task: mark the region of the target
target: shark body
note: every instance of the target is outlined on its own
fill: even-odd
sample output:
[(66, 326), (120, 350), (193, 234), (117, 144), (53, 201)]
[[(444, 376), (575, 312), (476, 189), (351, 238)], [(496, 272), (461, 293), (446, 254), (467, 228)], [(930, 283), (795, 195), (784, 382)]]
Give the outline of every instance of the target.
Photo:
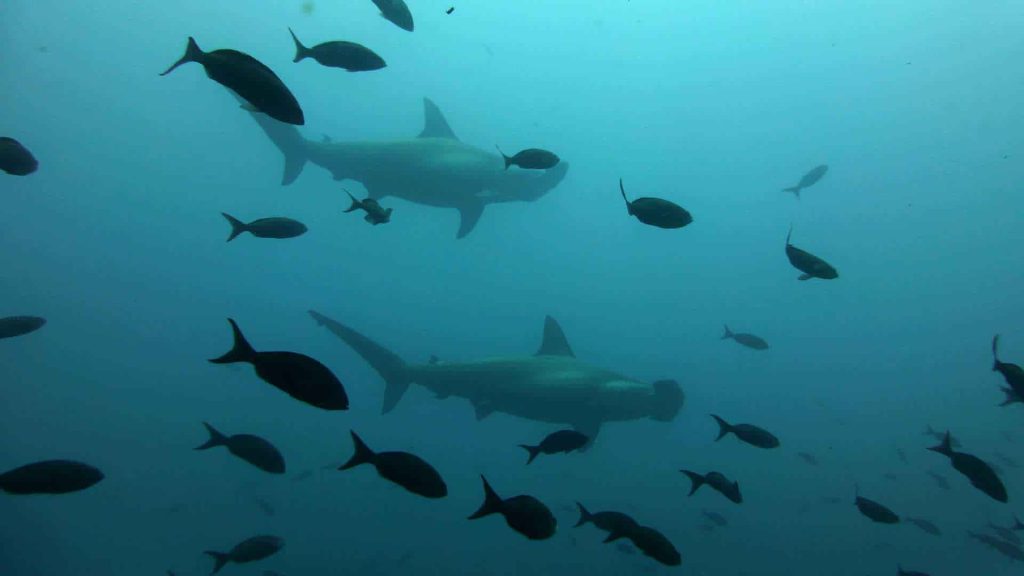
[(546, 318), (543, 341), (537, 353), (532, 356), (495, 358), (464, 362), (433, 362), (423, 365), (409, 365), (392, 352), (349, 327), (314, 311), (309, 311), (312, 317), (347, 344), (378, 372), (386, 384), (383, 413), (391, 412), (412, 383), (422, 385), (441, 398), (456, 397), (468, 400), (474, 407), (478, 421), (497, 411), (532, 420), (569, 425), (593, 441), (603, 423), (648, 418), (667, 422), (674, 419), (684, 403), (684, 393), (676, 381), (668, 380), (646, 383), (582, 362), (576, 358), (561, 328), (553, 318)]
[(462, 238), (472, 231), (487, 205), (493, 203), (537, 200), (561, 182), (568, 170), (566, 161), (544, 171), (505, 171), (502, 157), (459, 141), (437, 106), (428, 99), (424, 99), (425, 127), (417, 138), (403, 140), (354, 142), (313, 141), (305, 139), (294, 126), (279, 122), (264, 114), (249, 111), (253, 118), (286, 158), (282, 185), (292, 184), (309, 161), (331, 172), (335, 180), (352, 179), (364, 185), (370, 198), (379, 199), (390, 196), (429, 206), (453, 208), (459, 211), (461, 219), (457, 237)]

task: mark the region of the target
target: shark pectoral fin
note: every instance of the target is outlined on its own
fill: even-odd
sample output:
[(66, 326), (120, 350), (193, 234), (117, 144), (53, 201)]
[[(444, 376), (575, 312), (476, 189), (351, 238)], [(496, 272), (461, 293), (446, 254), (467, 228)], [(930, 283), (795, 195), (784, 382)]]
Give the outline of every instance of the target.
[(580, 452), (588, 451), (593, 445), (600, 431), (601, 423), (599, 420), (591, 420), (579, 422), (573, 424), (573, 429), (587, 437), (589, 440), (584, 446), (579, 449)]
[(482, 420), (491, 414), (495, 411), (493, 406), (489, 403), (485, 402), (473, 402), (474, 407), (476, 420), (478, 421)]
[(556, 320), (550, 316), (546, 316), (543, 334), (542, 343), (535, 355), (538, 356), (546, 355), (553, 356), (562, 356), (575, 357), (573, 352), (562, 329)]
[(454, 140), (458, 140), (441, 111), (434, 102), (427, 98), (424, 98), (424, 128), (418, 136), (420, 138), (442, 138)]
[(459, 229), (457, 233), (457, 238), (461, 239), (470, 233), (476, 225), (480, 218), (486, 205), (480, 201), (475, 203), (466, 203), (458, 207), (461, 219)]

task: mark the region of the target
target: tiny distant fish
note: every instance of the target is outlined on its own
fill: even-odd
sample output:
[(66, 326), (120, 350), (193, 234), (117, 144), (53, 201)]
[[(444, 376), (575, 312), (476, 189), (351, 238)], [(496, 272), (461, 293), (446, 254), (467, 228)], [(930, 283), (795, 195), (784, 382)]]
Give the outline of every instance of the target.
[(909, 463), (905, 452), (902, 448), (898, 448), (896, 451), (898, 456), (902, 463), (907, 464)]
[(731, 482), (720, 472), (714, 471), (708, 473), (704, 475), (687, 470), (679, 470), (688, 476), (692, 483), (691, 491), (688, 493), (691, 497), (702, 485), (706, 484), (722, 494), (731, 501), (738, 504), (742, 503), (742, 497), (739, 486), (737, 481)]
[(629, 538), (638, 549), (647, 556), (667, 566), (677, 566), (681, 564), (681, 555), (671, 542), (660, 531), (644, 526), (639, 526), (629, 534)]
[(228, 562), (242, 564), (262, 560), (275, 554), (283, 548), (285, 543), (282, 538), (270, 535), (260, 535), (248, 539), (234, 546), (229, 552), (225, 553), (214, 551), (205, 551), (204, 553), (214, 558), (215, 564), (212, 574), (218, 573)]
[(446, 14), (450, 15), (451, 14), (454, 12), (455, 8), (454, 7), (450, 7), (446, 10)]
[(757, 447), (766, 449), (777, 448), (780, 444), (779, 439), (766, 430), (757, 426), (749, 424), (730, 424), (717, 415), (711, 414), (718, 424), (720, 430), (716, 442), (731, 433), (744, 442)]
[(373, 2), (381, 12), (381, 16), (403, 29), (410, 32), (414, 31), (414, 24), (412, 14), (404, 0), (372, 0)]
[(209, 434), (209, 439), (203, 444), (195, 448), (195, 450), (207, 450), (214, 447), (224, 446), (228, 448), (229, 452), (248, 463), (266, 472), (274, 474), (283, 474), (285, 470), (285, 461), (280, 452), (268, 441), (258, 436), (247, 434), (240, 434), (229, 436), (224, 435), (206, 422), (202, 422)]
[(855, 496), (855, 505), (862, 514), (873, 521), (878, 523), (891, 524), (899, 523), (900, 519), (891, 509), (875, 501), (859, 496), (859, 486)]
[(838, 273), (835, 268), (822, 259), (812, 254), (794, 246), (790, 242), (792, 229), (791, 227), (787, 236), (785, 250), (787, 257), (793, 267), (804, 273), (797, 278), (801, 281), (813, 278), (828, 279), (835, 279), (839, 277)]
[(721, 339), (732, 339), (743, 346), (749, 348), (756, 350), (765, 350), (769, 348), (768, 343), (763, 339), (753, 334), (747, 333), (733, 333), (726, 324), (724, 327), (724, 333)]
[(811, 465), (818, 465), (818, 461), (816, 457), (812, 454), (805, 452), (799, 452), (797, 455), (807, 463)]
[(925, 519), (910, 517), (905, 517), (904, 520), (911, 523), (919, 528), (926, 533), (937, 536), (942, 534), (940, 529), (933, 523)]
[(257, 496), (254, 500), (266, 516), (273, 517), (277, 514), (274, 508), (267, 500), (262, 498)]
[(528, 464), (532, 463), (539, 454), (553, 454), (562, 453), (567, 454), (575, 450), (579, 450), (589, 442), (588, 437), (574, 430), (560, 430), (550, 434), (542, 440), (540, 444), (535, 446), (527, 445), (518, 445), (529, 452)]
[(304, 481), (310, 479), (313, 475), (313, 470), (305, 470), (293, 476), (292, 481), (295, 482), (299, 482)]
[(524, 169), (537, 169), (544, 170), (552, 168), (560, 162), (560, 158), (555, 154), (547, 150), (532, 148), (523, 150), (512, 156), (508, 156), (498, 148), (499, 152), (503, 158), (506, 171), (510, 166), (514, 165)]
[(728, 525), (727, 519), (722, 515), (714, 511), (702, 510), (701, 512), (704, 517), (712, 521), (716, 525), (722, 527)]
[(638, 525), (636, 521), (628, 515), (620, 512), (610, 511), (605, 511), (594, 513), (589, 512), (580, 502), (576, 502), (580, 516), (574, 527), (579, 527), (591, 522), (598, 528), (609, 533), (604, 541), (605, 543), (617, 540), (628, 536)]
[(901, 565), (898, 565), (898, 571), (897, 576), (931, 576), (928, 574), (920, 571), (904, 570)]
[(950, 490), (950, 486), (947, 479), (942, 475), (938, 473), (932, 471), (928, 471), (929, 477), (930, 475), (939, 487), (945, 490)]
[(104, 473), (89, 464), (67, 460), (48, 460), (25, 465), (0, 474), (0, 490), (12, 494), (24, 495), (33, 494), (62, 494), (80, 491), (89, 488), (104, 479)]
[(227, 241), (231, 241), (244, 232), (250, 232), (254, 237), (282, 239), (297, 237), (307, 232), (307, 227), (302, 223), (292, 219), (281, 217), (264, 218), (245, 223), (226, 213), (221, 213), (231, 225), (232, 229)]
[(428, 498), (441, 498), (447, 495), (447, 486), (437, 471), (428, 463), (419, 457), (407, 452), (393, 451), (377, 453), (371, 450), (354, 431), (350, 431), (356, 451), (347, 463), (342, 465), (338, 470), (347, 470), (362, 464), (373, 464), (380, 476), (400, 486), (410, 492)]
[(1020, 546), (1022, 542), (1020, 538), (1016, 534), (1012, 526), (1008, 528), (994, 524), (989, 521), (988, 527), (1002, 539), (1015, 545)]
[(889, 472), (888, 472), (881, 475), (886, 479), (891, 481), (895, 481), (899, 478), (896, 474)]
[(620, 178), (620, 191), (627, 206), (628, 214), (634, 216), (640, 221), (645, 224), (665, 229), (671, 229), (682, 228), (693, 222), (693, 218), (689, 212), (680, 206), (670, 201), (659, 198), (643, 197), (630, 202), (626, 196), (622, 179)]
[(203, 66), (208, 77), (230, 89), (261, 111), (284, 123), (299, 125), (304, 125), (304, 115), (295, 97), (273, 71), (250, 55), (235, 50), (223, 49), (203, 53), (193, 37), (189, 37), (185, 55), (160, 75), (165, 76), (186, 62), (197, 62)]
[(366, 212), (364, 220), (376, 226), (376, 225), (389, 222), (393, 209), (389, 208), (385, 210), (380, 205), (377, 200), (371, 198), (367, 198), (361, 201), (357, 199), (347, 190), (345, 190), (352, 202), (349, 208), (344, 212), (347, 213), (361, 209)]
[(304, 46), (297, 37), (290, 27), (289, 29), (296, 48), (296, 52), (293, 62), (299, 62), (306, 58), (312, 58), (324, 66), (344, 69), (350, 72), (379, 70), (387, 66), (384, 59), (368, 48), (360, 44), (346, 41), (331, 41), (319, 44), (311, 48)]
[(990, 465), (973, 455), (961, 452), (954, 451), (951, 446), (950, 434), (947, 432), (942, 444), (927, 449), (949, 457), (954, 468), (969, 479), (971, 484), (995, 500), (1005, 503), (1008, 501), (1008, 495), (1004, 485)]
[(23, 176), (28, 175), (34, 172), (38, 169), (38, 162), (31, 152), (18, 141), (9, 137), (0, 137), (0, 170), (12, 175)]
[(234, 320), (228, 319), (232, 328), (234, 340), (233, 348), (221, 357), (208, 361), (218, 364), (227, 364), (243, 362), (252, 364), (260, 378), (300, 401), (325, 410), (347, 410), (349, 403), (347, 395), (340, 381), (327, 367), (311, 357), (298, 353), (282, 351), (266, 352), (257, 352), (248, 342)]
[(819, 181), (825, 175), (828, 170), (828, 165), (819, 165), (808, 172), (802, 177), (796, 186), (785, 188), (781, 191), (794, 193), (794, 194), (798, 200), (800, 197), (800, 191), (804, 188), (810, 187)]
[(8, 317), (0, 318), (0, 339), (15, 337), (25, 335), (38, 330), (46, 324), (46, 319), (40, 317), (30, 316), (14, 316)]
[(531, 540), (546, 540), (555, 534), (557, 521), (547, 506), (537, 499), (528, 495), (518, 495), (504, 500), (493, 490), (485, 477), (481, 475), (485, 494), (485, 500), (478, 510), (467, 518), (473, 520), (497, 513), (504, 517), (509, 527)]
[(1024, 552), (1019, 547), (1000, 539), (984, 534), (978, 534), (968, 531), (969, 536), (987, 545), (1002, 554), (1014, 560), (1024, 561)]
[(1017, 469), (1020, 466), (1013, 460), (1001, 452), (996, 449), (993, 454), (1001, 463), (1011, 468)]

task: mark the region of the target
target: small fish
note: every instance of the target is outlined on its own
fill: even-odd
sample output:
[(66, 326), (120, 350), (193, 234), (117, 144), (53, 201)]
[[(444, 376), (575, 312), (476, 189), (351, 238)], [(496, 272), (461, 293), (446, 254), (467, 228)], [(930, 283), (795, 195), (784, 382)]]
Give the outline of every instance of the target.
[(276, 515), (276, 511), (272, 505), (266, 500), (262, 498), (257, 496), (254, 500), (266, 516), (273, 517)]
[(560, 162), (560, 158), (552, 152), (546, 150), (533, 148), (523, 150), (512, 156), (505, 155), (501, 149), (496, 147), (503, 158), (506, 171), (510, 166), (514, 165), (524, 169), (536, 169), (543, 170), (552, 168)]
[(1015, 545), (1020, 546), (1022, 542), (1020, 538), (1015, 533), (1013, 527), (1009, 528), (993, 524), (990, 521), (987, 526), (1002, 539)]
[(377, 200), (371, 198), (367, 198), (363, 200), (357, 200), (346, 188), (345, 191), (349, 196), (352, 202), (349, 208), (344, 212), (347, 213), (361, 209), (366, 212), (364, 220), (374, 225), (376, 225), (389, 222), (393, 209), (389, 208), (385, 210), (380, 205)]
[(794, 194), (798, 200), (800, 197), (800, 191), (804, 188), (810, 187), (816, 183), (825, 175), (828, 170), (828, 165), (819, 165), (808, 172), (802, 177), (796, 186), (785, 188), (781, 191), (794, 193)]
[(299, 353), (282, 351), (258, 352), (250, 345), (234, 320), (228, 319), (232, 328), (234, 340), (233, 348), (221, 357), (208, 361), (215, 364), (248, 363), (253, 365), (259, 378), (283, 391), (298, 400), (325, 410), (348, 410), (349, 402), (346, 391), (335, 375), (325, 366), (313, 358)]
[(309, 469), (310, 470), (305, 470), (299, 473), (292, 477), (292, 482), (299, 482), (304, 481), (310, 479), (313, 475), (313, 470)]
[(298, 221), (282, 217), (274, 217), (258, 219), (247, 224), (226, 213), (221, 213), (230, 224), (232, 229), (227, 241), (231, 241), (244, 232), (250, 232), (254, 237), (284, 239), (297, 237), (307, 232), (307, 227)]
[(940, 488), (946, 490), (950, 490), (950, 486), (947, 479), (942, 475), (938, 473), (931, 471), (926, 472), (929, 474)]
[(816, 457), (812, 454), (805, 452), (799, 452), (797, 455), (807, 463), (811, 465), (818, 465), (818, 461)]
[(901, 448), (897, 448), (896, 452), (901, 462), (905, 464), (909, 464), (905, 451)]
[(237, 50), (223, 49), (203, 53), (193, 37), (189, 37), (185, 55), (160, 75), (165, 76), (183, 64), (190, 62), (196, 62), (202, 65), (210, 78), (230, 89), (258, 109), (273, 118), (285, 123), (299, 125), (304, 125), (304, 116), (297, 100), (281, 80), (266, 66), (251, 56)]
[(1008, 501), (1008, 495), (1005, 487), (990, 465), (973, 455), (961, 452), (954, 451), (952, 447), (949, 433), (947, 432), (942, 444), (927, 449), (949, 457), (954, 468), (969, 479), (971, 484), (995, 500), (1005, 503)]
[(0, 137), (0, 170), (12, 175), (23, 176), (28, 175), (34, 172), (38, 169), (38, 162), (31, 152), (18, 141), (9, 137)]
[(598, 528), (609, 533), (603, 543), (614, 541), (629, 536), (638, 525), (636, 521), (628, 515), (620, 512), (610, 511), (605, 511), (594, 513), (589, 512), (580, 502), (576, 502), (580, 516), (574, 527), (579, 527), (591, 522)]
[(728, 339), (732, 339), (742, 346), (756, 350), (765, 350), (769, 348), (768, 343), (763, 339), (755, 335), (747, 333), (735, 333), (731, 331), (727, 325), (725, 325), (722, 340)]
[(84, 490), (102, 481), (106, 477), (100, 470), (88, 464), (67, 460), (48, 460), (25, 465), (0, 474), (0, 490), (12, 494), (24, 495), (33, 494), (63, 494)]
[(900, 522), (899, 516), (887, 507), (875, 501), (859, 496), (859, 487), (856, 487), (855, 504), (859, 511), (874, 522), (888, 524), (895, 524)]
[(1024, 552), (1019, 547), (1000, 539), (984, 534), (978, 534), (968, 531), (969, 536), (989, 546), (1013, 560), (1017, 560), (1024, 561)]
[(449, 15), (453, 13), (455, 9), (454, 7), (449, 7), (446, 11), (445, 13)]
[(937, 536), (942, 534), (941, 530), (933, 523), (925, 519), (910, 517), (905, 517), (904, 520), (916, 526), (926, 533)]
[(0, 339), (15, 337), (25, 335), (38, 330), (46, 324), (46, 319), (40, 317), (30, 316), (14, 316), (8, 317), (0, 318)]
[(804, 273), (797, 278), (802, 281), (814, 278), (827, 279), (836, 279), (839, 275), (835, 268), (822, 259), (792, 245), (790, 242), (792, 227), (791, 227), (786, 239), (785, 253), (792, 266)]
[(727, 526), (728, 522), (726, 518), (722, 515), (716, 512), (705, 510), (700, 511), (704, 517), (712, 521), (716, 525), (722, 527)]
[(671, 229), (682, 228), (693, 222), (691, 214), (679, 205), (664, 199), (648, 197), (643, 197), (630, 202), (626, 196), (622, 179), (620, 178), (620, 191), (627, 206), (628, 214), (634, 216), (640, 221), (645, 224), (665, 229)]
[(898, 565), (898, 571), (897, 576), (931, 576), (928, 574), (923, 572), (917, 571), (912, 571), (904, 570), (901, 565)]
[(779, 439), (766, 430), (757, 426), (749, 424), (730, 424), (717, 415), (711, 414), (718, 424), (719, 428), (719, 433), (716, 439), (716, 442), (732, 432), (739, 439), (744, 442), (757, 447), (766, 449), (777, 448), (780, 444)]
[(688, 496), (692, 496), (702, 485), (707, 484), (733, 502), (739, 504), (743, 502), (738, 482), (730, 482), (724, 475), (717, 471), (713, 471), (703, 475), (687, 470), (679, 470), (690, 478), (692, 486)]
[(575, 450), (579, 450), (589, 442), (588, 437), (574, 430), (560, 430), (550, 434), (542, 440), (540, 444), (535, 446), (527, 445), (518, 445), (529, 452), (528, 464), (532, 463), (539, 454), (552, 454), (563, 453), (567, 454)]
[(883, 474), (883, 478), (884, 478), (891, 481), (895, 481), (899, 478), (896, 474), (889, 472)]
[(224, 435), (206, 422), (202, 422), (209, 434), (209, 439), (203, 444), (195, 448), (195, 450), (207, 450), (214, 447), (226, 446), (231, 454), (266, 472), (274, 474), (283, 474), (285, 470), (285, 461), (280, 452), (268, 441), (258, 436), (247, 434), (240, 434), (229, 436)]
[(407, 5), (404, 0), (372, 0), (373, 2), (381, 12), (381, 16), (403, 29), (410, 32), (414, 31), (414, 26), (413, 17)]
[(638, 549), (647, 556), (667, 566), (677, 566), (681, 564), (681, 555), (671, 542), (660, 531), (644, 526), (639, 526), (630, 533), (629, 538)]
[(504, 517), (509, 527), (531, 540), (546, 540), (555, 534), (557, 521), (547, 506), (537, 499), (528, 495), (518, 495), (504, 500), (493, 490), (485, 477), (481, 475), (485, 494), (485, 500), (478, 510), (467, 518), (473, 520), (497, 513)]
[(304, 46), (297, 37), (293, 31), (288, 28), (295, 44), (296, 52), (293, 62), (297, 63), (306, 58), (312, 58), (324, 66), (344, 69), (351, 72), (380, 70), (386, 66), (385, 60), (368, 48), (360, 44), (346, 41), (331, 41), (319, 44), (311, 48)]
[(247, 539), (233, 547), (229, 552), (225, 553), (214, 551), (207, 551), (203, 553), (215, 559), (215, 565), (211, 574), (215, 574), (219, 571), (229, 562), (241, 564), (262, 560), (279, 552), (284, 547), (285, 542), (282, 538), (271, 535), (261, 535)]
[(338, 470), (347, 470), (362, 464), (373, 464), (380, 476), (400, 486), (410, 492), (428, 498), (441, 498), (447, 495), (447, 487), (441, 476), (429, 463), (410, 453), (398, 451), (378, 452), (372, 451), (354, 431), (350, 431), (356, 453)]

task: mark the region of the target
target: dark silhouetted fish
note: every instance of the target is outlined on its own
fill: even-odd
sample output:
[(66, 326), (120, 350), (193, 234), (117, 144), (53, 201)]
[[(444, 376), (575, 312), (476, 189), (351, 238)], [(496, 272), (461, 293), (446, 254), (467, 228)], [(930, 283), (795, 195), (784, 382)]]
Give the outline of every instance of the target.
[(721, 339), (731, 339), (745, 347), (757, 350), (765, 350), (769, 348), (768, 342), (755, 335), (747, 333), (735, 333), (731, 331), (727, 325), (723, 327), (725, 331)]
[(560, 162), (560, 158), (552, 152), (546, 150), (533, 148), (523, 150), (512, 156), (506, 155), (497, 145), (496, 147), (503, 158), (506, 171), (510, 166), (514, 165), (524, 169), (533, 169), (544, 170), (552, 168)]
[(105, 476), (100, 470), (88, 464), (66, 460), (48, 460), (25, 465), (0, 474), (0, 490), (13, 494), (62, 494), (84, 490), (103, 480)]
[[(928, 436), (932, 437), (936, 440), (940, 442), (944, 441), (945, 434), (941, 432), (934, 430), (930, 425), (926, 425), (926, 429), (923, 433)], [(951, 437), (951, 444), (953, 448), (958, 448), (962, 446), (960, 442), (955, 438)]]
[(711, 521), (718, 526), (723, 527), (729, 524), (728, 523), (727, 519), (722, 515), (716, 512), (706, 510), (702, 510), (701, 512), (703, 516)]
[(372, 0), (380, 11), (381, 16), (403, 29), (410, 32), (414, 31), (414, 26), (413, 17), (407, 5), (404, 0)]
[(246, 339), (234, 320), (228, 319), (233, 331), (234, 341), (233, 348), (223, 356), (208, 361), (218, 364), (227, 364), (243, 362), (252, 364), (260, 378), (297, 399), (313, 406), (327, 410), (347, 410), (349, 404), (347, 395), (340, 381), (328, 368), (316, 360), (303, 354), (282, 351), (264, 352), (256, 352)]
[(739, 487), (738, 482), (731, 482), (722, 474), (716, 471), (713, 471), (703, 475), (687, 470), (679, 470), (689, 477), (692, 483), (691, 491), (688, 493), (691, 497), (702, 485), (707, 484), (730, 500), (737, 504), (742, 503), (742, 497)]
[(575, 450), (579, 450), (589, 442), (588, 437), (574, 430), (561, 430), (550, 434), (542, 440), (540, 444), (535, 446), (527, 445), (518, 445), (529, 452), (528, 465), (540, 454), (547, 454), (568, 453)]
[(262, 560), (279, 552), (285, 546), (285, 541), (281, 537), (270, 535), (260, 535), (248, 539), (236, 545), (227, 553), (212, 551), (203, 552), (215, 559), (215, 565), (211, 574), (215, 574), (229, 562), (241, 564)]
[(910, 570), (904, 570), (901, 565), (898, 565), (898, 571), (897, 576), (931, 576), (928, 574), (923, 572)]
[(661, 228), (670, 229), (681, 228), (691, 223), (693, 219), (690, 213), (675, 203), (659, 198), (643, 197), (630, 202), (626, 196), (622, 180), (620, 177), (620, 191), (627, 206), (627, 210), (630, 215), (634, 216), (640, 221), (645, 224)]
[(717, 415), (711, 414), (718, 424), (720, 429), (717, 437), (716, 442), (728, 434), (733, 433), (742, 441), (751, 445), (761, 448), (769, 449), (778, 447), (780, 444), (779, 440), (772, 434), (766, 430), (757, 426), (749, 424), (730, 424)]
[(919, 528), (923, 531), (929, 534), (938, 536), (941, 535), (941, 530), (933, 523), (925, 519), (910, 517), (905, 517), (904, 520), (911, 523)]
[(961, 452), (954, 451), (952, 447), (949, 433), (947, 432), (942, 444), (927, 449), (949, 457), (954, 468), (970, 480), (971, 484), (995, 500), (1004, 503), (1008, 502), (1008, 495), (1005, 487), (990, 465), (973, 455)]
[(453, 6), (451, 7), (450, 7), (444, 12), (448, 15), (452, 14), (454, 12), (455, 8)]
[(985, 544), (1013, 560), (1024, 561), (1024, 552), (1019, 547), (998, 538), (984, 534), (978, 534), (968, 531), (969, 536)]
[(886, 473), (885, 472), (882, 476), (886, 479), (892, 481), (896, 481), (899, 477), (895, 474), (890, 472)]
[(293, 62), (298, 62), (306, 58), (312, 58), (322, 65), (329, 67), (341, 68), (350, 72), (378, 70), (386, 66), (385, 61), (373, 51), (360, 44), (346, 41), (330, 41), (308, 48), (302, 44), (293, 31), (289, 28), (290, 32), (295, 44), (296, 52)]
[(828, 170), (828, 165), (819, 165), (808, 172), (802, 177), (796, 186), (782, 189), (785, 192), (792, 192), (799, 199), (801, 190), (811, 186), (818, 182), (826, 173)]
[(1016, 531), (1020, 531), (1024, 530), (1024, 523), (1022, 523), (1015, 515), (1014, 520), (1014, 524), (1011, 528)]
[(304, 125), (304, 115), (296, 99), (285, 85), (272, 70), (248, 54), (234, 50), (222, 49), (204, 53), (190, 36), (184, 56), (160, 75), (166, 75), (183, 64), (190, 62), (197, 62), (203, 66), (208, 77), (230, 89), (255, 107), (269, 116), (284, 123), (299, 125)]
[(811, 465), (818, 465), (818, 461), (816, 457), (812, 454), (805, 452), (798, 452), (798, 456), (807, 463)]
[(896, 451), (899, 458), (902, 463), (907, 464), (909, 463), (905, 452), (902, 448), (898, 448)]
[(350, 431), (356, 453), (338, 470), (347, 470), (362, 464), (372, 464), (380, 476), (398, 485), (412, 493), (429, 498), (440, 498), (447, 495), (447, 487), (441, 476), (431, 465), (415, 455), (406, 452), (394, 451), (374, 453), (354, 431)]
[(299, 473), (292, 477), (292, 482), (299, 482), (304, 481), (310, 479), (313, 475), (313, 470), (309, 469), (310, 470), (305, 470)]
[(214, 447), (223, 446), (227, 447), (231, 454), (266, 472), (274, 474), (283, 474), (285, 470), (285, 461), (280, 452), (268, 441), (258, 436), (247, 434), (240, 434), (229, 436), (222, 434), (208, 423), (203, 422), (210, 436), (207, 442), (195, 448), (195, 450), (206, 450)]
[(24, 335), (36, 331), (45, 325), (46, 321), (44, 318), (32, 316), (14, 316), (8, 317), (0, 318), (0, 339), (14, 337)]
[(839, 276), (837, 270), (822, 259), (794, 246), (790, 242), (792, 229), (787, 233), (785, 252), (792, 266), (804, 273), (797, 278), (801, 281), (813, 278), (828, 279), (835, 279)]
[(11, 175), (23, 176), (28, 175), (36, 171), (38, 167), (38, 162), (31, 152), (18, 141), (9, 137), (0, 137), (0, 169)]
[(519, 495), (503, 500), (491, 487), (485, 477), (481, 475), (485, 494), (485, 500), (479, 509), (467, 518), (471, 520), (497, 513), (504, 517), (509, 527), (531, 540), (543, 540), (552, 537), (556, 530), (556, 519), (548, 508), (540, 500), (528, 495)]
[(638, 549), (647, 556), (667, 566), (677, 566), (681, 564), (681, 555), (670, 541), (658, 530), (644, 526), (639, 526), (629, 534), (629, 538)]
[(891, 509), (875, 501), (859, 496), (859, 486), (856, 490), (855, 501), (855, 505), (862, 514), (873, 521), (878, 523), (893, 524), (901, 522), (898, 516)]
[(349, 208), (344, 212), (347, 213), (361, 209), (366, 212), (364, 220), (374, 225), (376, 225), (389, 222), (393, 209), (389, 208), (385, 210), (380, 205), (378, 201), (372, 198), (367, 198), (361, 201), (357, 199), (346, 189), (345, 191), (350, 197), (352, 202)]
[(1020, 546), (1022, 542), (1020, 538), (1015, 533), (1012, 527), (1009, 528), (993, 524), (990, 521), (987, 526), (1002, 539), (1015, 545)]
[(254, 237), (282, 239), (297, 237), (307, 232), (307, 227), (302, 223), (292, 219), (281, 217), (276, 217), (257, 219), (247, 224), (226, 213), (221, 213), (231, 225), (232, 229), (227, 241), (229, 242), (244, 232), (250, 232)]
[(270, 502), (258, 496), (253, 498), (261, 510), (266, 516), (273, 517), (276, 515), (276, 511)]
[(945, 490), (949, 490), (950, 486), (947, 479), (942, 475), (938, 473), (932, 471), (928, 471), (929, 477), (930, 475), (939, 487)]
[(609, 533), (604, 542), (607, 543), (628, 536), (638, 525), (636, 521), (628, 515), (620, 512), (610, 511), (605, 511), (594, 513), (590, 513), (581, 503), (577, 502), (580, 517), (574, 527), (579, 527), (591, 522), (598, 528)]
[(991, 348), (993, 356), (993, 371), (997, 371), (1003, 376), (1011, 391), (1006, 393), (1007, 399), (1001, 405), (1005, 406), (1019, 401), (1024, 395), (1024, 370), (1018, 364), (1000, 362), (998, 355), (998, 348), (1000, 336), (998, 334), (993, 337)]

